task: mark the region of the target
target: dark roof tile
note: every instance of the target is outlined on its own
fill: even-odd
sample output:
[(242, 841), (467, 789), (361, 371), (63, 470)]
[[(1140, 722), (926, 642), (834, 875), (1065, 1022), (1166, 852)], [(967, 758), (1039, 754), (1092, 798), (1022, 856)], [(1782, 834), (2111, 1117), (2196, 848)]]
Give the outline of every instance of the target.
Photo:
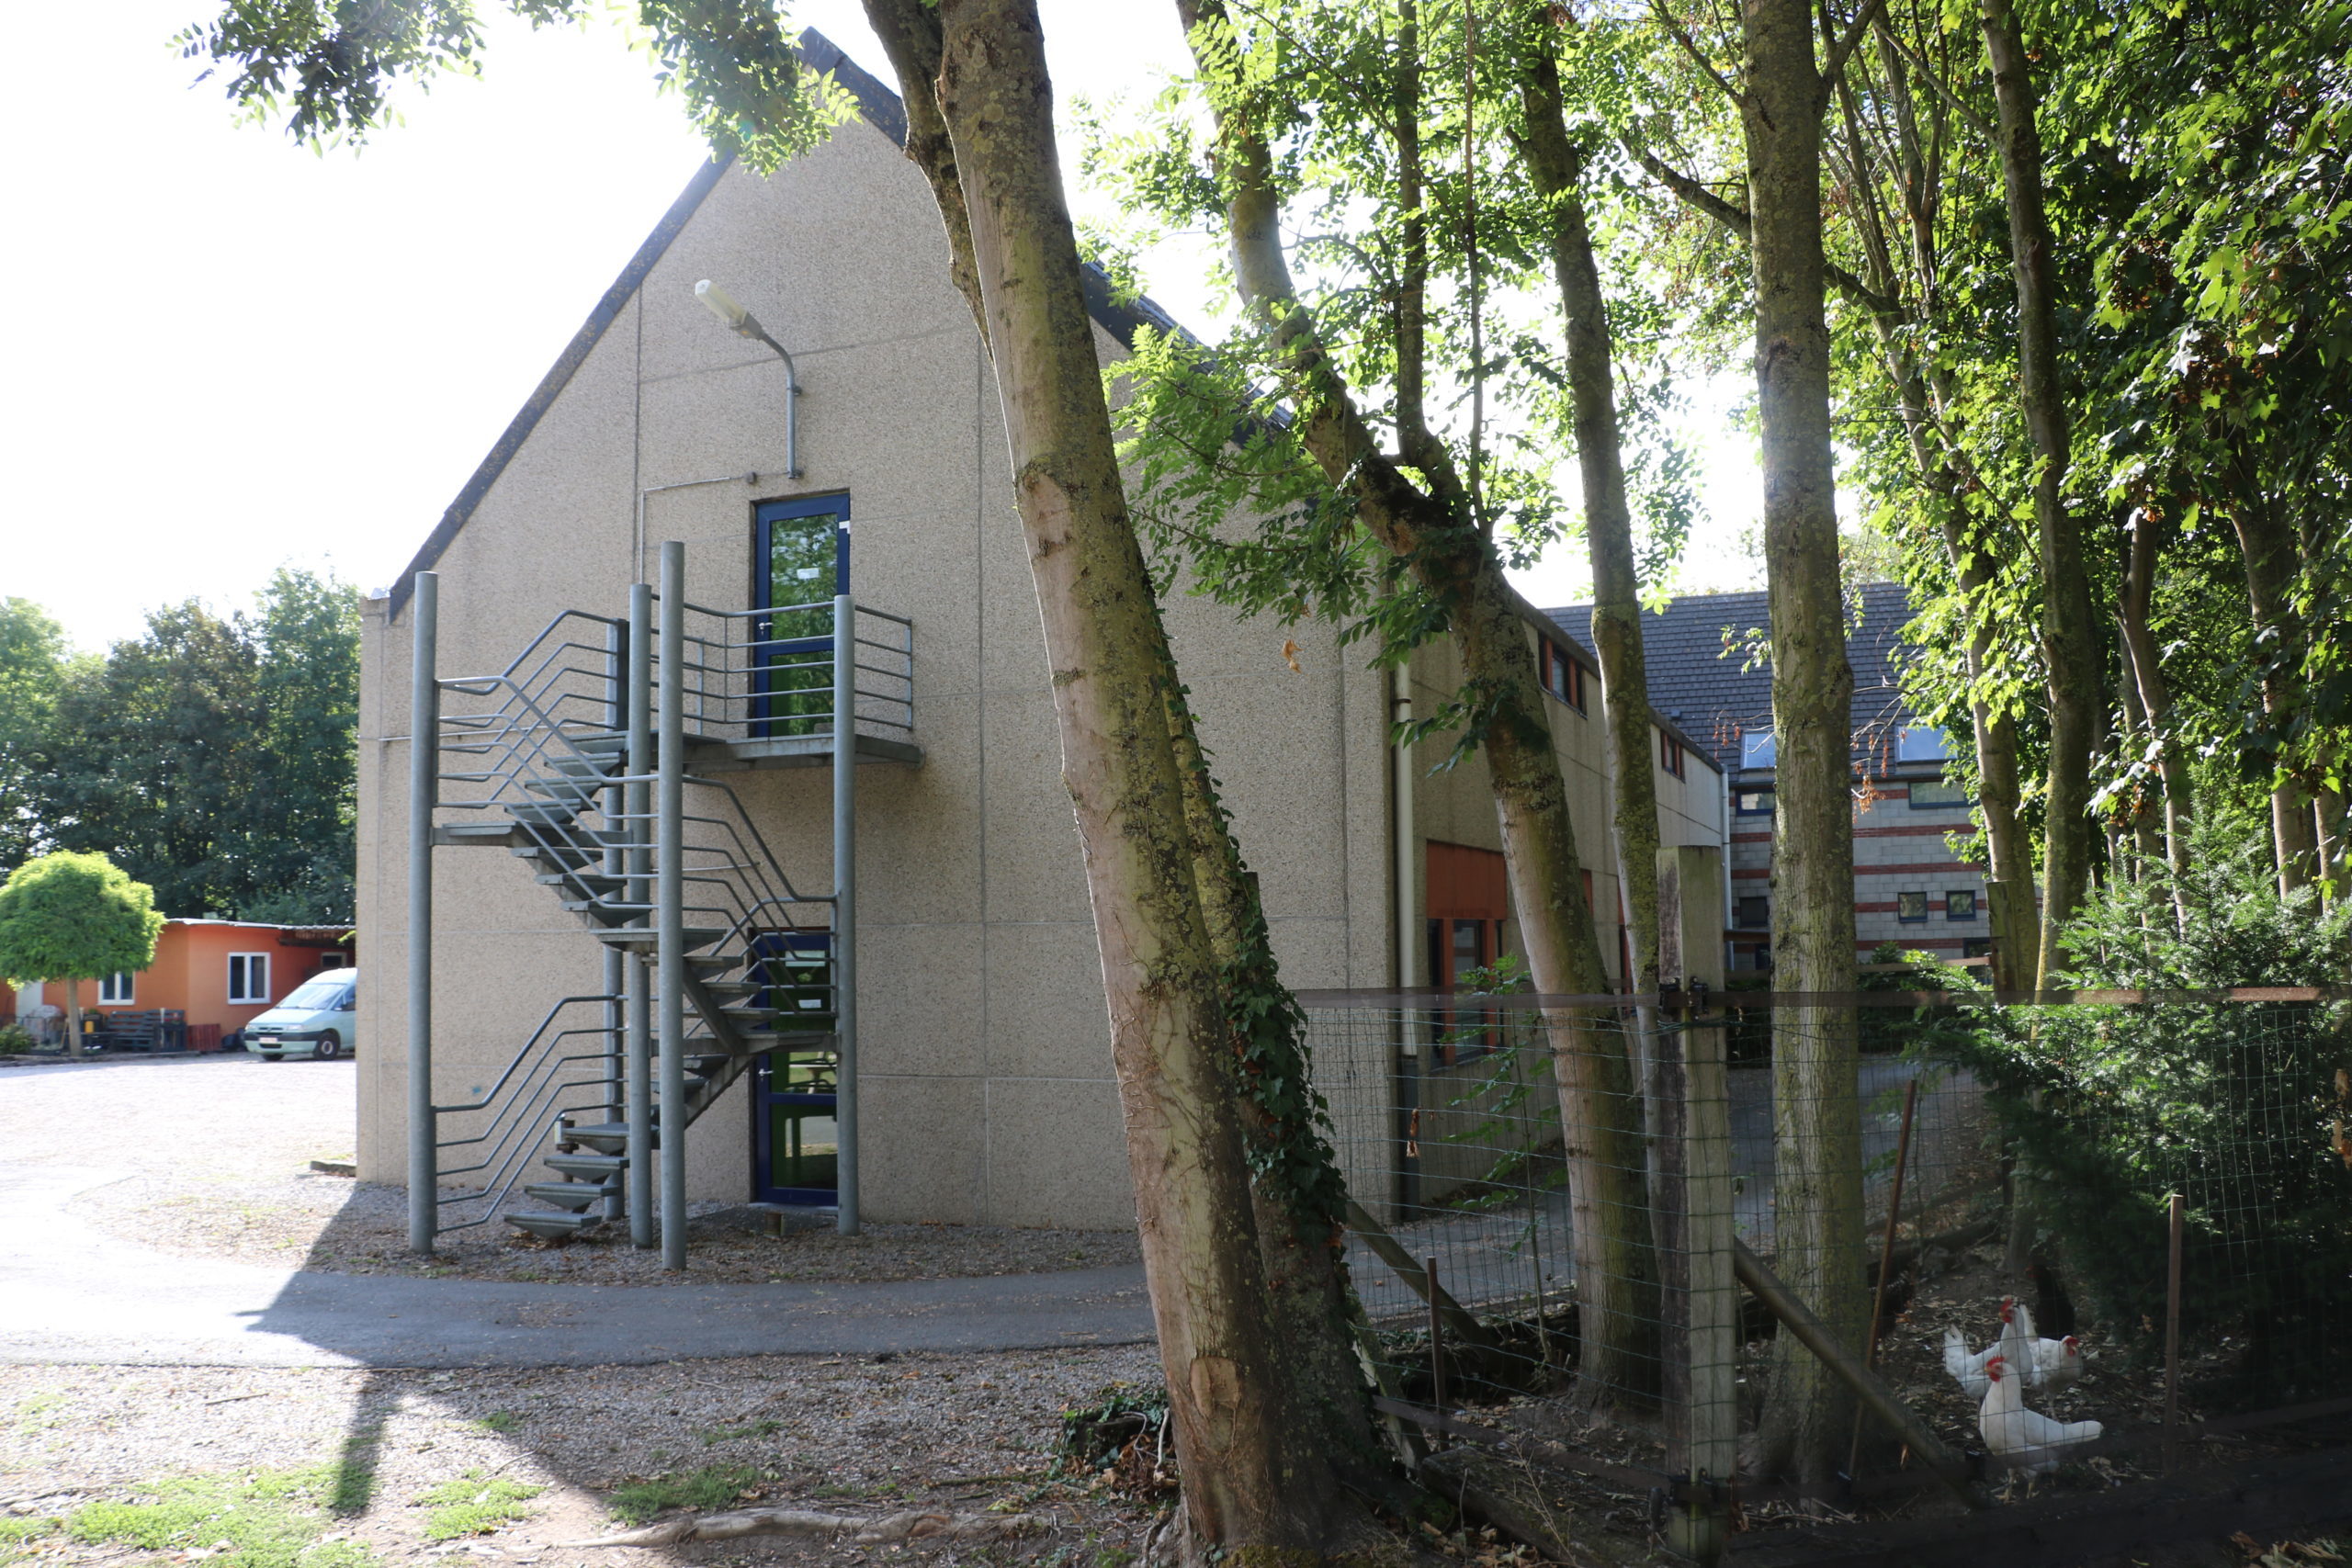
[[(1771, 728), (1771, 675), (1768, 647), (1769, 604), (1763, 591), (1679, 596), (1641, 621), (1651, 704), (1709, 750), (1726, 771), (1738, 768), (1742, 736)], [(1876, 582), (1860, 588), (1859, 619), (1849, 623), (1848, 649), (1856, 681), (1850, 720), (1857, 761), (1889, 756), (1895, 731), (1915, 720), (1900, 691), (1901, 633), (1914, 615), (1902, 584)], [(1555, 625), (1589, 653), (1592, 649), (1589, 604), (1545, 611)]]

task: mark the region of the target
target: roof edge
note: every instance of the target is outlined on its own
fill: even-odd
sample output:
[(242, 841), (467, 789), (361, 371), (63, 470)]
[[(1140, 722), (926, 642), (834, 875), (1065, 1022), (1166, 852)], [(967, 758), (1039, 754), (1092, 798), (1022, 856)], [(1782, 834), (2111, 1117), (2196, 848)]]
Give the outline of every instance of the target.
[[(413, 593), (417, 572), (433, 570), (654, 266), (733, 162), (731, 157), (714, 157), (698, 168), (523, 405), (392, 585), (386, 612), (388, 622), (396, 619)], [(830, 73), (855, 103), (859, 118), (903, 148), (908, 128), (903, 100), (822, 34), (810, 28), (801, 34), (798, 49), (805, 64), (820, 73)], [(1090, 317), (1130, 352), (1139, 329), (1182, 332), (1170, 315), (1147, 297), (1120, 300), (1105, 270), (1091, 261), (1082, 265), (1081, 287)]]

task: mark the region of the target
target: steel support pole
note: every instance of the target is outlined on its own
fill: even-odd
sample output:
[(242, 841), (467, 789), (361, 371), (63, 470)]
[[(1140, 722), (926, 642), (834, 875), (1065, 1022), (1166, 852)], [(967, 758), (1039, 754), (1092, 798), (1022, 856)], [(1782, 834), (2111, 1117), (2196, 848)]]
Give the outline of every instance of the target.
[(834, 903), (833, 908), (836, 1056), (837, 1224), (841, 1235), (857, 1235), (859, 1227), (856, 1020), (857, 996), (855, 892), (856, 611), (853, 598), (843, 593), (834, 600), (833, 672), (833, 772), (832, 775)]
[[(653, 738), (652, 676), (653, 630), (651, 588), (641, 581), (629, 590), (628, 773), (632, 781), (626, 786), (627, 902), (641, 909), (652, 902), (650, 822), (652, 791), (649, 781), (656, 766)], [(631, 1244), (642, 1249), (655, 1245), (654, 1157), (652, 1092), (651, 969), (641, 945), (627, 959), (628, 1165), (625, 1180)], [(650, 924), (647, 915), (633, 915), (632, 923), (641, 928)]]
[(685, 1122), (684, 1064), (685, 951), (683, 866), (684, 546), (679, 541), (663, 542), (660, 556), (658, 746), (654, 845), (658, 956), (658, 1077), (661, 1243), (664, 1269), (685, 1269)]
[[(603, 1017), (605, 1048), (604, 1122), (619, 1122), (627, 1115), (626, 974), (629, 960), (623, 948), (605, 942), (603, 953)], [(606, 626), (606, 694), (605, 729), (611, 734), (625, 734), (628, 721), (628, 670), (630, 659), (627, 626)], [(626, 810), (627, 786), (616, 783), (600, 793), (607, 843), (600, 866), (607, 875), (626, 875), (626, 852), (615, 841)], [(628, 1211), (624, 1183), (616, 1184), (603, 1202), (606, 1221), (619, 1221)], [(624, 750), (614, 771), (626, 775), (629, 760)]]
[(430, 1254), (437, 1231), (437, 1130), (432, 1077), (433, 832), (438, 785), (437, 572), (416, 572), (412, 599), (413, 674), (410, 709), (409, 875), (407, 922), (407, 1083), (409, 1240), (413, 1251)]

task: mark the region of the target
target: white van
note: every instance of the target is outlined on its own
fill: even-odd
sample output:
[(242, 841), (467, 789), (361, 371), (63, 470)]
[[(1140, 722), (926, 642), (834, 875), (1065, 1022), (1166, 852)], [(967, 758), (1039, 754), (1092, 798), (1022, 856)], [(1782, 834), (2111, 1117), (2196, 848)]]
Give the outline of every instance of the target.
[(269, 1010), (244, 1025), (242, 1033), (246, 1051), (269, 1061), (306, 1055), (320, 1060), (333, 1060), (345, 1055), (355, 1036), (357, 971), (354, 966), (320, 971)]

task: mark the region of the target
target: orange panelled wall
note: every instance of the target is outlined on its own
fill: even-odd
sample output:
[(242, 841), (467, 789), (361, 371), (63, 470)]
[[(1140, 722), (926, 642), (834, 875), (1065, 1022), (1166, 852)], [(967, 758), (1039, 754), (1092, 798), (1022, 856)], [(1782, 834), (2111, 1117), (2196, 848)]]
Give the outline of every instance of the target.
[(1451, 919), (1500, 920), (1510, 918), (1506, 862), (1499, 852), (1429, 840), (1426, 843), (1425, 916), (1435, 920)]
[[(79, 986), (83, 1009), (105, 1011), (166, 1009), (182, 1010), (189, 1024), (218, 1024), (224, 1032), (239, 1029), (319, 971), (326, 947), (281, 944), (279, 927), (175, 922), (168, 922), (159, 937), (154, 962), (134, 977), (132, 999), (126, 1003), (100, 1003), (96, 981), (85, 981)], [(269, 955), (269, 1002), (231, 1005), (228, 1000), (228, 960), (232, 953), (261, 953)], [(51, 985), (44, 988), (44, 999), (62, 1008), (65, 1000), (62, 986)]]

